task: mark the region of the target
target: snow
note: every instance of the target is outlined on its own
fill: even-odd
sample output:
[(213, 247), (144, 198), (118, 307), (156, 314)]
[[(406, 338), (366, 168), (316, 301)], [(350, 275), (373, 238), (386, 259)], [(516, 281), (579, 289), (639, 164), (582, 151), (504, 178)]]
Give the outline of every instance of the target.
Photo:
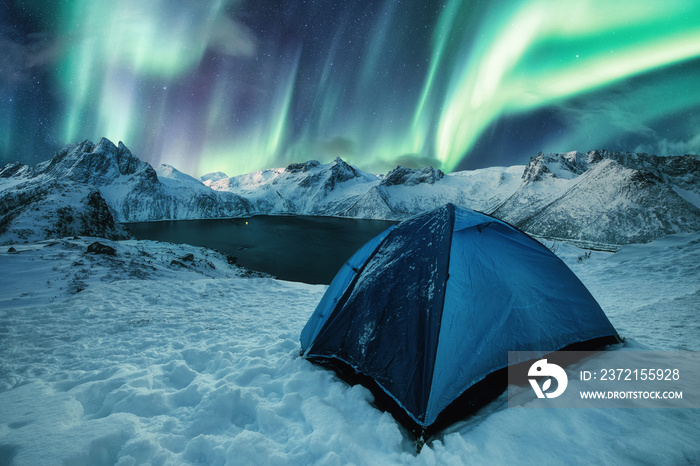
[[(13, 162), (0, 169), (0, 215), (9, 214), (0, 225), (0, 244), (47, 238), (42, 218), (50, 211), (59, 219), (65, 203), (54, 198), (45, 202), (41, 211), (24, 209), (19, 219), (18, 200), (44, 196), (47, 183), (66, 185), (64, 191), (75, 193), (88, 187), (100, 193), (116, 221), (123, 222), (244, 217), (256, 215), (315, 215), (373, 219), (400, 220), (450, 203), (484, 212), (506, 221), (533, 235), (576, 242), (587, 247), (615, 250), (623, 244), (647, 242), (669, 234), (700, 230), (699, 187), (700, 160), (697, 156), (661, 157), (623, 152), (600, 151), (541, 154), (532, 158), (527, 166), (497, 167), (446, 174), (429, 167), (420, 170), (398, 167), (384, 177), (366, 173), (340, 159), (324, 164), (314, 160), (229, 178), (217, 171), (196, 179), (168, 165), (160, 165), (155, 169), (135, 156), (121, 142), (117, 147), (104, 137), (98, 144), (87, 141), (66, 146), (51, 159), (32, 168)], [(84, 204), (84, 196), (69, 202)]]
[(696, 207), (700, 208), (700, 192), (684, 189), (674, 185), (673, 190), (685, 200)]
[[(427, 443), (420, 453), (392, 417), (373, 408), (371, 393), (361, 386), (350, 387), (332, 374), (299, 357), (299, 334), (327, 287), (280, 281), (254, 275), (227, 263), (224, 256), (203, 248), (145, 241), (122, 241), (82, 238), (20, 244), (0, 249), (0, 269), (3, 279), (0, 304), (0, 462), (22, 465), (63, 464), (413, 464), (560, 464), (583, 463), (618, 464), (690, 464), (700, 462), (700, 413), (696, 410), (648, 409), (508, 409), (505, 395)], [(625, 246), (615, 254), (595, 251), (586, 259), (584, 251), (563, 243), (549, 244), (585, 283), (626, 341), (624, 349), (700, 350), (700, 233), (667, 236), (650, 244)], [(86, 254), (87, 246), (96, 240), (116, 248), (116, 256)]]
[(564, 244), (557, 252), (590, 290), (621, 335), (633, 335), (634, 340), (650, 349), (661, 350), (700, 350), (700, 232), (667, 236), (651, 243), (627, 245), (614, 254), (593, 251), (590, 258), (577, 262), (583, 251)]
[[(435, 208), (449, 202), (483, 211), (492, 211), (518, 188), (524, 166), (496, 167), (452, 173), (439, 178), (434, 169), (427, 167), (421, 170), (415, 170), (399, 167), (385, 177), (364, 173), (356, 167), (350, 167), (338, 158), (335, 162), (324, 164), (312, 161), (302, 164), (294, 164), (286, 168), (271, 169), (205, 183), (215, 191), (234, 193), (251, 202), (251, 213), (268, 214), (326, 215), (365, 218), (400, 220), (421, 212)], [(399, 184), (388, 185), (384, 181), (397, 170), (403, 173)]]
[[(580, 153), (543, 155), (532, 158), (519, 189), (494, 211), (491, 215), (515, 225), (530, 234), (552, 239), (562, 239), (592, 248), (602, 248), (614, 250), (625, 244), (647, 242), (670, 234), (700, 230), (700, 210), (678, 194), (673, 184), (662, 180), (659, 176), (649, 171), (624, 166), (615, 160), (615, 153), (592, 164), (583, 164)], [(582, 172), (574, 177), (565, 178), (563, 173), (571, 166), (570, 174)], [(691, 177), (675, 175), (673, 183)], [(550, 172), (556, 172), (560, 175), (554, 178)], [(616, 154), (620, 157), (626, 154)]]
[(160, 181), (167, 186), (176, 187), (188, 187), (191, 189), (197, 189), (200, 191), (208, 191), (203, 183), (193, 177), (182, 172), (167, 164), (160, 164), (155, 170)]
[(216, 182), (217, 181), (228, 177), (225, 173), (218, 171), (219, 172), (214, 172), (208, 173), (199, 177), (199, 181), (208, 186), (212, 183)]

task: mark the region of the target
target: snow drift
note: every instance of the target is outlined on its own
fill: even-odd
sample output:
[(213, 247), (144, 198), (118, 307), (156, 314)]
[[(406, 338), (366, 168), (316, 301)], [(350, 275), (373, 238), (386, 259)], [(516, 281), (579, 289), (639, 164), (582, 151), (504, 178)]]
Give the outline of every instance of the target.
[[(700, 462), (700, 414), (695, 410), (653, 409), (508, 409), (505, 395), (433, 439), (416, 456), (414, 443), (389, 414), (374, 409), (370, 392), (361, 386), (352, 387), (299, 357), (299, 334), (327, 287), (245, 276), (222, 256), (207, 249), (142, 241), (99, 241), (116, 249), (114, 257), (86, 252), (94, 237), (22, 244), (0, 248), (0, 339), (0, 459), (16, 465), (71, 464), (301, 464), (568, 464), (574, 461), (605, 464), (695, 464)], [(579, 262), (585, 251), (558, 242), (556, 250), (592, 293), (621, 335), (628, 339), (623, 350), (700, 350), (700, 283), (697, 266), (700, 261), (700, 234), (673, 235), (648, 244), (626, 246), (616, 253), (596, 252)]]

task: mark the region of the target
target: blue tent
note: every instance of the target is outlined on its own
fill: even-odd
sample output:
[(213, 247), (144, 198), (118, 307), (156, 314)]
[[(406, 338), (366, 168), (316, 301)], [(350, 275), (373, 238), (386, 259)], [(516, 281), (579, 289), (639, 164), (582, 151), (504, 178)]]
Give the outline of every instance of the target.
[(480, 406), (504, 391), (508, 351), (532, 351), (543, 354), (577, 345), (577, 350), (619, 341), (617, 333), (596, 301), (568, 267), (546, 247), (514, 227), (487, 215), (448, 204), (429, 212), (418, 215), (386, 230), (359, 249), (337, 274), (301, 334), (302, 355), (313, 362), (334, 368), (343, 379), (364, 384), (374, 393), (376, 405), (390, 412), (416, 436), (432, 433)]

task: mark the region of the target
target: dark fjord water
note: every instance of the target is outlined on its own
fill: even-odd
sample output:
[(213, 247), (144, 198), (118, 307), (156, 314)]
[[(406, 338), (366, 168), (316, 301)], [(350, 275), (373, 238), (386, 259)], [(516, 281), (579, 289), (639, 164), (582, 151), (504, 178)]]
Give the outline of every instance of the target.
[(250, 218), (205, 220), (194, 220), (130, 223), (126, 225), (136, 238), (188, 244), (212, 248), (238, 258), (238, 264), (246, 268), (269, 273), (281, 279), (316, 284), (328, 284), (347, 259), (367, 241), (394, 223), (390, 221), (301, 216), (258, 216)]

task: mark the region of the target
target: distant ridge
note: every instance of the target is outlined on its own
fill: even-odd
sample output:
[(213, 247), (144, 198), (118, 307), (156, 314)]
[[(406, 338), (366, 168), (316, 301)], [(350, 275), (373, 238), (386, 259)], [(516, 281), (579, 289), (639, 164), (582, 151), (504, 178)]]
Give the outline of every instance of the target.
[[(531, 158), (527, 166), (497, 167), (446, 174), (429, 166), (419, 170), (399, 166), (384, 176), (366, 173), (338, 158), (326, 165), (314, 160), (232, 177), (217, 171), (196, 179), (165, 164), (155, 168), (135, 157), (123, 143), (116, 145), (104, 137), (96, 144), (88, 140), (67, 146), (49, 160), (32, 167), (16, 162), (0, 168), (0, 242), (5, 244), (61, 235), (97, 233), (118, 239), (127, 235), (120, 222), (242, 217), (254, 215), (311, 215), (400, 220), (449, 202), (497, 216), (533, 235), (552, 240), (568, 241), (583, 246), (614, 250), (623, 244), (647, 242), (669, 234), (700, 230), (700, 156), (662, 157), (647, 154), (604, 150), (543, 154)], [(88, 218), (89, 202), (113, 216), (108, 229), (74, 219)], [(73, 212), (73, 222), (55, 223), (59, 213)]]

